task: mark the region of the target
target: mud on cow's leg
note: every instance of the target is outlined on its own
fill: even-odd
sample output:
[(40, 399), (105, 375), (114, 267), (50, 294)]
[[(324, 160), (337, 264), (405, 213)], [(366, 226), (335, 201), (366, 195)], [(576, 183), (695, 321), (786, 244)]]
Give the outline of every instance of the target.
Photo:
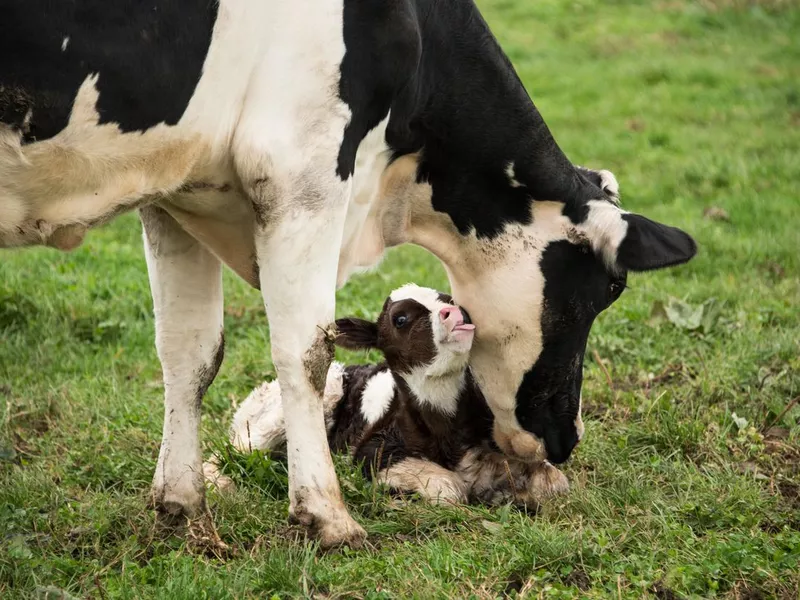
[(291, 177), (273, 161), (270, 175), (249, 187), (258, 223), (256, 241), (261, 285), (270, 326), (273, 361), (279, 377), (286, 432), (290, 487), (290, 519), (305, 525), (324, 547), (361, 545), (366, 534), (347, 512), (343, 502), (330, 454), (323, 412), (323, 397), (328, 369), (333, 357), (335, 293), (339, 248), (341, 243), (349, 184), (338, 179), (332, 166), (325, 174), (305, 172)]
[(154, 505), (165, 522), (185, 523), (185, 518), (196, 519), (206, 515), (204, 481), (199, 434), (202, 398), (217, 374), (224, 354), (221, 265), (219, 260), (190, 236), (161, 208), (147, 207), (140, 210), (144, 231), (144, 243), (154, 307), (157, 351), (162, 366), (165, 394), (165, 410), (162, 442), (152, 488)]

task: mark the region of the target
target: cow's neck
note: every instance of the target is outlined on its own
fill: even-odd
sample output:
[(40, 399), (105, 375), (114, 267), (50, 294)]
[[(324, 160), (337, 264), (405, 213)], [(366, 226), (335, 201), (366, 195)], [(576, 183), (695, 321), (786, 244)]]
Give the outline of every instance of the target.
[(448, 213), (462, 234), (474, 228), (480, 236), (497, 234), (508, 220), (523, 221), (529, 214), (530, 200), (568, 200), (582, 196), (585, 183), (558, 146), (511, 65), (471, 0), (443, 3), (430, 0), (416, 0), (423, 50), (415, 78), (393, 103), (386, 138), (389, 145), (398, 153), (422, 150), (418, 176), (432, 184), (434, 208)]

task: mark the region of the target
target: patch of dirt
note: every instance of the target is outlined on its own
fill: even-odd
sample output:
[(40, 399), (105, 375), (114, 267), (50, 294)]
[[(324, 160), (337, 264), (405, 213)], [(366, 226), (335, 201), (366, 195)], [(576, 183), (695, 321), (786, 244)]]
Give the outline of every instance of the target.
[(525, 579), (519, 574), (512, 574), (505, 588), (502, 593), (503, 597), (511, 598), (515, 598), (519, 596), (525, 584)]
[(781, 481), (777, 483), (777, 489), (782, 497), (792, 508), (800, 510), (800, 485), (786, 481)]
[(575, 587), (582, 591), (587, 591), (591, 586), (591, 581), (587, 573), (583, 570), (579, 568), (575, 568), (569, 575), (563, 579), (563, 584), (570, 586)]
[(703, 217), (709, 220), (716, 221), (730, 222), (731, 218), (728, 212), (722, 208), (717, 206), (708, 206), (703, 211)]
[(581, 407), (581, 413), (583, 417), (589, 417), (598, 420), (602, 420), (610, 410), (608, 406), (586, 402)]
[(646, 123), (642, 119), (636, 118), (631, 118), (626, 123), (626, 128), (633, 132), (643, 132), (646, 128)]
[(614, 381), (614, 388), (620, 391), (642, 390), (646, 393), (652, 389), (662, 385), (669, 385), (682, 383), (692, 381), (698, 376), (695, 370), (688, 366), (681, 363), (676, 363), (665, 366), (661, 372), (643, 377), (639, 375), (634, 375), (621, 381)]
[(740, 581), (735, 584), (733, 589), (734, 597), (738, 600), (764, 600), (767, 596), (761, 591), (757, 589), (751, 588), (749, 586), (746, 582)]
[(663, 581), (658, 581), (651, 586), (650, 591), (658, 600), (682, 600), (684, 596), (682, 596), (665, 585)]

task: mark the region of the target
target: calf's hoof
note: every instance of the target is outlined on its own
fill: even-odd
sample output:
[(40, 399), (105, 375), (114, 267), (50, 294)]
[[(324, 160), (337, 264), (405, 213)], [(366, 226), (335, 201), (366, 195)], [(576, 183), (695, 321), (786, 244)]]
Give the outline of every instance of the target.
[(222, 494), (233, 493), (236, 489), (236, 485), (232, 478), (222, 473), (216, 461), (212, 459), (213, 460), (203, 463), (203, 473), (207, 484), (211, 487), (217, 489), (218, 492)]

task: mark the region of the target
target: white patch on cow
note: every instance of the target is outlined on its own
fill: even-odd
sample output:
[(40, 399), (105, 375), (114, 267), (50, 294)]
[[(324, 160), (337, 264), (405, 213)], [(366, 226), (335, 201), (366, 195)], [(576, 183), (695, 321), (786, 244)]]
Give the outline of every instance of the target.
[(465, 482), (458, 474), (430, 461), (416, 458), (406, 458), (401, 461), (379, 472), (376, 477), (377, 481), (397, 490), (418, 493), (427, 500), (433, 503), (462, 503), (467, 501), (467, 488)]
[(389, 298), (393, 302), (409, 299), (417, 301), (428, 309), (432, 314), (437, 313), (438, 315), (438, 310), (450, 305), (444, 302), (439, 299), (439, 292), (431, 288), (423, 287), (413, 283), (408, 283), (392, 291)]
[(584, 222), (578, 225), (576, 229), (588, 238), (595, 252), (602, 256), (608, 268), (612, 270), (616, 269), (616, 261), (618, 248), (624, 239), (629, 225), (622, 217), (625, 212), (613, 204), (603, 200), (592, 200), (588, 202), (589, 212)]
[(576, 429), (577, 437), (579, 441), (582, 439), (585, 432), (585, 427), (583, 422), (581, 413), (582, 409), (582, 395), (579, 396), (578, 411), (574, 423)]
[(378, 200), (381, 190), (381, 177), (391, 157), (391, 152), (385, 140), (385, 133), (389, 115), (372, 129), (360, 143), (356, 155), (351, 196), (349, 201), (338, 268), (337, 286), (342, 286), (352, 274), (366, 271), (376, 266), (384, 254), (385, 246), (381, 225), (380, 204)]
[[(321, 401), (312, 384), (316, 379), (315, 368), (326, 356), (328, 347), (324, 336), (334, 316), (334, 310), (338, 253), (329, 250), (340, 246), (345, 207), (343, 201), (336, 202), (336, 195), (342, 195), (344, 184), (339, 189), (331, 188), (327, 200), (332, 204), (317, 207), (314, 212), (297, 208), (290, 213), (291, 217), (273, 224), (256, 240), (262, 290), (269, 319), (273, 361), (278, 372), (283, 399), (290, 477), (290, 512), (307, 525), (317, 528), (320, 544), (327, 547), (343, 543), (359, 544), (366, 534), (349, 515), (343, 503), (330, 454)], [(335, 155), (328, 166), (334, 175)]]
[(380, 419), (386, 412), (390, 405), (395, 392), (395, 383), (393, 375), (390, 370), (384, 370), (372, 376), (367, 382), (362, 394), (360, 408), (362, 415), (368, 424), (372, 425)]
[[(314, 526), (323, 547), (344, 543), (358, 544), (366, 534), (349, 515), (342, 500), (329, 449), (316, 368), (328, 358), (327, 332), (334, 318), (337, 268), (352, 181), (342, 182), (336, 172), (344, 131), (351, 115), (348, 106), (338, 97), (341, 64), (345, 51), (343, 35), (343, 4), (339, 2), (314, 3), (309, 10), (299, 10), (293, 2), (246, 3), (265, 14), (244, 14), (255, 30), (235, 44), (245, 54), (255, 45), (258, 59), (247, 77), (246, 96), (238, 105), (238, 118), (231, 142), (234, 167), (240, 182), (255, 207), (260, 222), (254, 234), (261, 288), (269, 320), (273, 360), (279, 376), (285, 420), (290, 480), (290, 513), (307, 525)], [(236, 60), (215, 65), (227, 71)], [(233, 13), (240, 3), (227, 2)]]
[(513, 161), (509, 161), (506, 167), (505, 172), (508, 179), (511, 187), (514, 188), (524, 187), (524, 185), (516, 179), (515, 174), (515, 166)]
[(62, 41), (61, 48), (62, 52), (66, 51), (68, 45), (70, 40), (70, 36), (65, 36)]

